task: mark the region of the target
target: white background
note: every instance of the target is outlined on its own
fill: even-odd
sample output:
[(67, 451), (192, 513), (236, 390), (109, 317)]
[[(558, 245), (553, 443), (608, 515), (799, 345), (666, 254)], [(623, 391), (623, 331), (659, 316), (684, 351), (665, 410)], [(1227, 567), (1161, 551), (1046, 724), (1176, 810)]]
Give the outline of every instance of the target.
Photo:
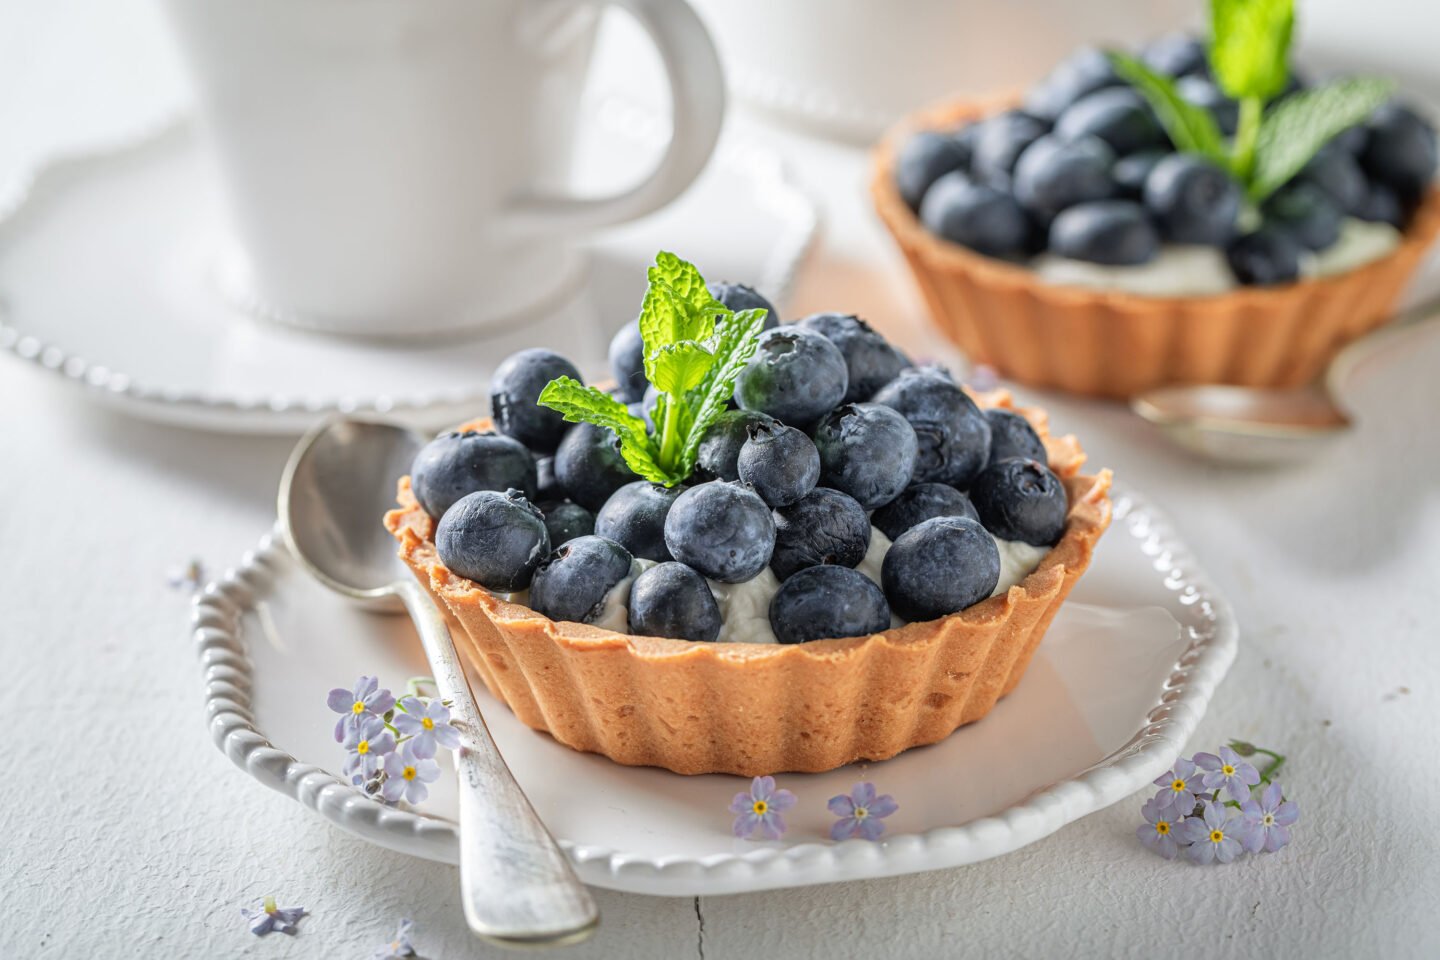
[[(1362, 370), (1353, 393), (1364, 427), (1300, 470), (1250, 472), (1216, 468), (1173, 452), (1118, 407), (1041, 396), (1060, 428), (1079, 432), (1096, 465), (1108, 466), (1166, 508), (1235, 605), (1243, 630), (1241, 654), (1191, 749), (1212, 749), (1228, 737), (1248, 738), (1290, 753), (1286, 787), (1305, 809), (1292, 848), (1214, 870), (1162, 862), (1135, 843), (1139, 795), (1020, 852), (986, 864), (914, 877), (696, 901), (598, 894), (606, 922), (593, 941), (566, 956), (625, 958), (1044, 956), (1084, 955), (1437, 956), (1440, 945), (1432, 914), (1440, 893), (1435, 805), (1440, 774), (1440, 429), (1440, 336), (1390, 351)], [(369, 848), (246, 778), (211, 746), (199, 709), (200, 687), (185, 628), (187, 598), (165, 586), (166, 570), (198, 554), (215, 570), (236, 559), (271, 524), (273, 488), (290, 441), (216, 436), (139, 424), (97, 409), (49, 375), (0, 359), (0, 669), (5, 671), (3, 781), (0, 803), (0, 955), (34, 957), (367, 957), (404, 915), (417, 920), (420, 951), (434, 960), (493, 955), (464, 931), (452, 869)], [(143, 1), (0, 3), (0, 189), (13, 188), (28, 167), (56, 149), (119, 138), (171, 114), (185, 95), (157, 13)], [(739, 116), (748, 136), (769, 136), (826, 205), (829, 232), (803, 276), (790, 313), (835, 307), (861, 311), (917, 351), (932, 349), (896, 258), (866, 208), (864, 155), (797, 140)], [(313, 911), (296, 938), (250, 936), (236, 912), (241, 903), (270, 892)], [(1375, 61), (1376, 10), (1400, 11), (1399, 2), (1355, 12), (1320, 3), (1336, 51), (1351, 25)], [(1414, 42), (1433, 23), (1390, 28), (1411, 68), (1428, 48)]]

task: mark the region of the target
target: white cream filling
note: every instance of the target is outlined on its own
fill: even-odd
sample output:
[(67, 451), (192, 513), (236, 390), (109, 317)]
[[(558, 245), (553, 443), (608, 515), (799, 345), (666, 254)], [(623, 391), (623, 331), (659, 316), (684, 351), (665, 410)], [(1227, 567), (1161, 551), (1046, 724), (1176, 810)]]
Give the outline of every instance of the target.
[[(769, 621), (769, 606), (781, 583), (768, 566), (750, 580), (735, 584), (707, 580), (721, 613), (722, 625), (717, 642), (773, 644), (778, 642)], [(1049, 548), (995, 538), (1002, 565), (999, 580), (991, 596), (1003, 595), (1037, 568)], [(656, 561), (635, 558), (628, 575), (607, 592), (600, 614), (590, 625), (628, 635), (628, 605), (633, 581), (644, 571), (656, 565)], [(881, 586), (881, 569), (892, 542), (880, 531), (872, 526), (869, 548), (855, 569)], [(528, 591), (522, 591), (505, 598), (517, 603), (527, 603)], [(892, 614), (891, 628), (902, 626), (907, 622)]]
[[(1221, 249), (1215, 247), (1188, 245), (1168, 245), (1149, 263), (1126, 266), (1111, 266), (1066, 258), (1047, 253), (1032, 259), (1030, 266), (1041, 279), (1050, 284), (1117, 291), (1146, 296), (1201, 296), (1225, 293), (1239, 286)], [(1403, 235), (1389, 224), (1347, 218), (1342, 221), (1337, 242), (1326, 249), (1301, 257), (1300, 272), (1305, 277), (1330, 276), (1350, 271), (1387, 255), (1399, 245)]]

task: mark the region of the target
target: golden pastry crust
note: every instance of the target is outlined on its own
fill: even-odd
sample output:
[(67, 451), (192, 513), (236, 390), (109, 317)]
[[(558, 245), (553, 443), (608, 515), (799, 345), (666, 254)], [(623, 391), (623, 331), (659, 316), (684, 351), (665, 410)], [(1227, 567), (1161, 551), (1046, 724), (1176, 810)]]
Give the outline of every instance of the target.
[[(946, 737), (960, 725), (978, 720), (1018, 683), (1054, 615), (1085, 568), (1110, 519), (1110, 474), (1078, 475), (1085, 457), (1074, 437), (1050, 437), (1042, 410), (1021, 409), (1045, 441), (1053, 469), (1065, 483), (1070, 502), (1065, 533), (1032, 574), (1006, 593), (939, 620), (908, 625), (868, 637), (824, 640), (794, 645), (703, 643), (625, 635), (582, 624), (553, 622), (525, 606), (507, 602), (445, 568), (433, 549), (434, 522), (414, 500), (408, 477), (399, 481), (398, 504), (383, 520), (398, 542), (401, 558), (446, 612), (460, 651), (496, 697), (506, 702), (524, 723), (577, 750), (600, 753), (622, 764), (659, 766), (683, 774), (722, 772), (752, 776), (789, 771), (820, 772), (859, 760), (881, 760)], [(1007, 392), (975, 395), (981, 407), (1012, 406)], [(477, 420), (466, 427), (483, 430), (489, 422)]]
[(1009, 98), (956, 102), (915, 114), (876, 148), (871, 191), (877, 211), (902, 250), (935, 322), (973, 361), (990, 364), (1016, 381), (1083, 394), (1123, 398), (1166, 384), (1227, 383), (1261, 387), (1295, 387), (1315, 380), (1343, 345), (1391, 319), (1397, 300), (1440, 229), (1440, 187), (1431, 187), (1396, 250), (1349, 272), (1275, 287), (1242, 287), (1219, 295), (1168, 298), (1051, 284), (1023, 266), (984, 256), (930, 234), (900, 196), (893, 179), (895, 152), (906, 136), (921, 129), (950, 128), (1011, 105)]

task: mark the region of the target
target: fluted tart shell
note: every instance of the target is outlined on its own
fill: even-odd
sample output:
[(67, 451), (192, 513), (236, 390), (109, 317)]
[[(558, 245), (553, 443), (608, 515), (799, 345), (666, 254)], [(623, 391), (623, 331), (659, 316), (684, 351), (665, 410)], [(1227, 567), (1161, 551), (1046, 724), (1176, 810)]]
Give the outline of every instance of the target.
[(964, 100), (917, 114), (903, 122), (875, 150), (871, 188), (874, 206), (905, 257), (934, 323), (974, 361), (991, 365), (1007, 377), (1026, 384), (1119, 399), (1164, 385), (1215, 383), (1274, 388), (1301, 386), (1316, 379), (1345, 344), (1386, 323), (1440, 228), (1440, 188), (1429, 189), (1397, 248), (1383, 257), (1344, 273), (1270, 287), (1243, 286), (1221, 294), (1189, 297), (1157, 297), (1049, 283), (1023, 265), (986, 256), (931, 234), (900, 196), (894, 180), (895, 156), (907, 137), (923, 129), (952, 129), (1010, 105), (1007, 100)]
[[(383, 521), (398, 542), (399, 556), (445, 611), (460, 651), (494, 696), (505, 702), (524, 723), (577, 750), (599, 753), (621, 764), (657, 766), (682, 774), (727, 773), (751, 776), (789, 771), (822, 772), (856, 761), (888, 759), (907, 749), (941, 740), (963, 725), (981, 719), (1019, 683), (1050, 622), (1090, 561), (1095, 545), (1111, 519), (1110, 474), (1079, 475), (1085, 457), (1074, 437), (1051, 438), (1043, 411), (1021, 409), (1045, 441), (1052, 468), (1062, 479), (1070, 499), (1065, 534), (1031, 574), (1008, 592), (936, 621), (910, 624), (867, 637), (819, 640), (795, 645), (696, 642), (626, 635), (578, 623), (555, 622), (520, 604), (508, 602), (444, 567), (433, 545), (435, 523), (415, 501), (408, 476), (399, 482), (397, 507)], [(974, 395), (982, 407), (1012, 406), (1007, 392)], [(483, 419), (462, 429), (487, 429)]]

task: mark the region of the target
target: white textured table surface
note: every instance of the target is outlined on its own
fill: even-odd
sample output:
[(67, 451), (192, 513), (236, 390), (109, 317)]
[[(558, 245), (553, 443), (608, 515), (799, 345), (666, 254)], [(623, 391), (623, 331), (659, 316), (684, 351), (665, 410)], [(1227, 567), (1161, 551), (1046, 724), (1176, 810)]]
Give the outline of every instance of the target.
[[(1287, 786), (1305, 810), (1293, 845), (1280, 854), (1209, 870), (1159, 861), (1134, 842), (1139, 795), (1009, 857), (958, 870), (874, 882), (692, 901), (598, 893), (606, 924), (592, 942), (567, 956), (616, 958), (1110, 956), (1182, 952), (1268, 956), (1437, 956), (1440, 941), (1430, 913), (1440, 896), (1433, 785), (1440, 754), (1440, 429), (1440, 336), (1387, 354), (1363, 371), (1354, 395), (1365, 427), (1302, 470), (1235, 473), (1174, 454), (1118, 408), (1041, 396), (1060, 426), (1080, 432), (1092, 456), (1165, 505), (1234, 603), (1243, 629), (1241, 655), (1191, 748), (1201, 750), (1240, 736), (1289, 752)], [(214, 569), (236, 559), (271, 522), (273, 488), (290, 441), (229, 438), (142, 425), (99, 410), (40, 372), (0, 359), (0, 669), (6, 670), (6, 793), (0, 805), (0, 957), (366, 957), (404, 914), (417, 920), (422, 954), (435, 960), (494, 955), (466, 934), (450, 869), (367, 847), (246, 778), (211, 746), (199, 711), (198, 671), (187, 642), (187, 598), (166, 587), (166, 570), (198, 554)], [(167, 113), (183, 96), (156, 17), (145, 3), (0, 3), (0, 184), (8, 184), (45, 151), (125, 133)], [(792, 309), (857, 308), (924, 350), (918, 310), (863, 204), (864, 159), (773, 135), (826, 200), (830, 231), (802, 281)], [(252, 938), (236, 914), (240, 903), (270, 891), (311, 908), (298, 937)]]

